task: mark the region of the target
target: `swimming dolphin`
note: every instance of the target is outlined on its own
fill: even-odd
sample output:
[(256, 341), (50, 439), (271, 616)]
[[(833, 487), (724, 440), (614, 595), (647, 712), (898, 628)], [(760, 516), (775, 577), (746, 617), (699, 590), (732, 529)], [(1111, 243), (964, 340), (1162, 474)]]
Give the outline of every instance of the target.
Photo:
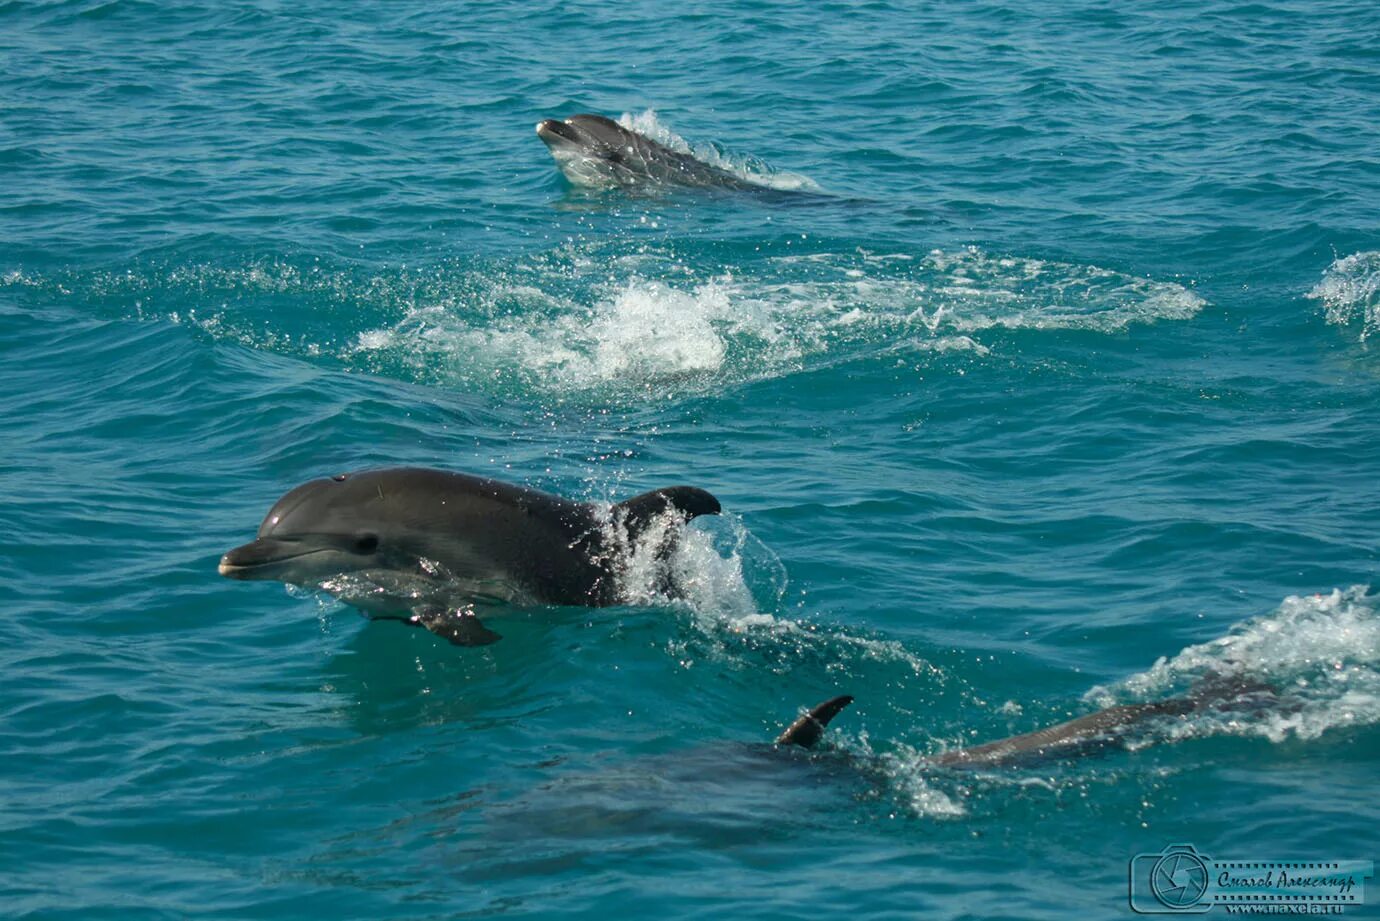
[[(971, 769), (1025, 765), (1048, 760), (1078, 757), (1129, 739), (1139, 730), (1148, 729), (1157, 718), (1179, 716), (1214, 710), (1260, 709), (1277, 701), (1273, 686), (1240, 677), (1221, 676), (1202, 680), (1183, 696), (1145, 703), (1117, 705), (1046, 728), (971, 747), (946, 752), (925, 760), (926, 764), (948, 768)], [(776, 739), (777, 745), (815, 746), (831, 719), (854, 700), (847, 695), (830, 699), (809, 710)]]
[(727, 171), (665, 146), (600, 115), (579, 114), (562, 121), (547, 119), (537, 124), (536, 133), (547, 146), (562, 173), (574, 185), (603, 188), (662, 185), (739, 190), (767, 190), (766, 186), (748, 181)]
[(604, 607), (624, 600), (621, 576), (630, 549), (643, 539), (656, 541), (654, 549), (662, 558), (672, 550), (680, 526), (696, 516), (719, 513), (720, 503), (706, 491), (687, 486), (658, 489), (618, 503), (609, 510), (487, 478), (425, 468), (392, 468), (340, 474), (299, 485), (279, 499), (264, 518), (255, 540), (227, 552), (219, 562), (220, 575), (240, 580), (270, 580), (321, 588), (364, 611), (422, 626), (458, 645), (481, 645), (499, 640), (474, 614), (474, 604), (496, 602)]

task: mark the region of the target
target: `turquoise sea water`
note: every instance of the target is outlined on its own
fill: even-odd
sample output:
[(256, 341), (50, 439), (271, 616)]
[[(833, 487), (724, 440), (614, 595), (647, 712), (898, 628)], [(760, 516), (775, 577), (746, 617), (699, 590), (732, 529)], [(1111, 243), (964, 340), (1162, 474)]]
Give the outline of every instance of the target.
[[(1380, 11), (1361, 3), (1208, 2), (1178, 13), (1159, 4), (647, 3), (377, 4), (0, 1), (0, 596), (0, 915), (19, 918), (588, 917), (1111, 917), (1127, 915), (1127, 859), (1184, 841), (1219, 859), (1373, 859), (1379, 855), (1380, 625), (1376, 512), (1380, 505)], [(404, 462), (487, 474), (596, 502), (682, 481), (712, 490), (728, 514), (700, 525), (676, 559), (691, 596), (608, 609), (509, 610), (497, 645), (466, 650), (299, 590), (219, 579), (215, 566), (290, 485), (334, 471)], [(1189, 718), (1146, 745), (1082, 761), (955, 776), (924, 766), (922, 757), (1126, 702), (1160, 698), (1213, 671), (1244, 671), (1286, 690), (1291, 703), (1262, 713)], [(583, 111), (603, 113), (799, 195), (596, 195), (566, 188), (532, 125)], [(811, 702), (853, 693), (820, 758), (781, 756), (757, 747)]]

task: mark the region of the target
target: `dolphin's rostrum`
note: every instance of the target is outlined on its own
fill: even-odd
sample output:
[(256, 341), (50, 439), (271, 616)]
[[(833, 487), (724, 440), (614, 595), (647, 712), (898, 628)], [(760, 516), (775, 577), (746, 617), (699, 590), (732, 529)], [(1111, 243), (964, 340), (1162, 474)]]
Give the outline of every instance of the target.
[(621, 576), (631, 548), (654, 540), (659, 557), (671, 552), (681, 526), (695, 516), (719, 513), (720, 505), (710, 493), (687, 485), (658, 489), (614, 505), (610, 510), (487, 478), (425, 468), (393, 468), (342, 474), (301, 484), (278, 500), (263, 520), (255, 540), (226, 553), (218, 564), (221, 575), (241, 580), (270, 580), (321, 588), (368, 613), (408, 620), (461, 645), (481, 645), (499, 639), (475, 617), (474, 604), (493, 603), (604, 606), (625, 600)]

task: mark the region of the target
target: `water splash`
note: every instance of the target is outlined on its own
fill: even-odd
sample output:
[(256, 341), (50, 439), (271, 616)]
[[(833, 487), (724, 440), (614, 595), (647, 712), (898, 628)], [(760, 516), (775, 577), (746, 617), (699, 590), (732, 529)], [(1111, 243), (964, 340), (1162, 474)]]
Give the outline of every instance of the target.
[[(739, 517), (724, 515), (716, 525), (702, 525), (692, 528), (684, 527), (669, 513), (656, 519), (633, 545), (624, 550), (626, 562), (622, 574), (623, 595), (634, 605), (684, 605), (697, 618), (744, 627), (772, 616), (761, 612), (778, 607), (786, 586), (786, 570), (777, 556), (749, 532)], [(667, 546), (672, 547), (670, 554), (663, 553)]]
[[(783, 607), (788, 583), (786, 569), (778, 557), (747, 529), (739, 517), (726, 515), (697, 519), (694, 527), (684, 528), (671, 514), (649, 526), (636, 543), (623, 549), (622, 588), (627, 601), (633, 605), (667, 607), (682, 612), (686, 631), (668, 642), (667, 651), (687, 669), (700, 659), (731, 665), (786, 673), (805, 663), (820, 663), (826, 673), (856, 679), (856, 667), (879, 666), (899, 671), (890, 681), (922, 676), (931, 685), (945, 681), (944, 673), (900, 643), (841, 627), (788, 616)], [(672, 544), (666, 541), (674, 532), (680, 535)]]
[(411, 309), (394, 326), (361, 332), (348, 355), (355, 361), (385, 363), (400, 356), (430, 367), (482, 367), (487, 377), (501, 377), (517, 367), (527, 386), (602, 394), (636, 391), (667, 394), (778, 376), (800, 370), (823, 358), (876, 354), (901, 346), (938, 355), (962, 351), (981, 360), (992, 348), (975, 337), (989, 329), (1030, 330), (1081, 329), (1112, 334), (1133, 325), (1192, 318), (1206, 302), (1181, 284), (1137, 278), (1095, 267), (989, 255), (972, 247), (953, 253), (936, 251), (926, 254), (821, 253), (770, 258), (751, 267), (729, 267), (717, 274), (696, 279), (671, 251), (647, 250), (624, 262), (631, 275), (590, 287), (592, 299), (551, 297), (529, 311), (479, 319), (436, 306)]
[(877, 775), (901, 812), (916, 818), (955, 819), (969, 815), (968, 792), (955, 784), (936, 782), (928, 756), (920, 750), (904, 743), (891, 744), (883, 751), (874, 750), (869, 735), (864, 730), (854, 738), (847, 739), (844, 748), (848, 755)]
[(716, 144), (692, 145), (660, 120), (654, 110), (648, 109), (638, 113), (625, 112), (616, 120), (623, 127), (653, 140), (673, 150), (686, 154), (748, 182), (780, 191), (820, 191), (818, 184), (804, 175), (775, 168), (758, 157), (732, 153)]
[(570, 244), (533, 256), (490, 260), (466, 259), (420, 268), (398, 267), (368, 271), (278, 260), (257, 261), (242, 266), (182, 265), (44, 276), (18, 275), (6, 284), (80, 303), (115, 316), (183, 324), (210, 338), (421, 383), (540, 398), (544, 404), (672, 397), (792, 374), (828, 363), (896, 352), (914, 362), (981, 362), (1001, 346), (996, 331), (1081, 330), (1113, 334), (1134, 325), (1189, 319), (1204, 307), (1204, 300), (1184, 285), (1132, 276), (1098, 267), (990, 254), (974, 247), (924, 252), (792, 252), (784, 247), (732, 259), (690, 259), (674, 244)]
[(953, 251), (932, 250), (920, 264), (936, 276), (933, 283), (941, 308), (952, 304), (952, 327), (967, 332), (999, 327), (1014, 329), (1084, 329), (1106, 333), (1119, 331), (1133, 325), (1192, 318), (1206, 305), (1203, 299), (1181, 284), (1131, 276), (1101, 267), (989, 254), (974, 247)]
[(1223, 734), (1262, 736), (1278, 743), (1290, 738), (1310, 740), (1334, 728), (1380, 724), (1380, 615), (1366, 585), (1324, 594), (1287, 597), (1275, 612), (1235, 625), (1224, 637), (1189, 647), (1172, 657), (1159, 659), (1150, 669), (1109, 687), (1094, 687), (1084, 699), (1098, 706), (1160, 697), (1183, 690), (1200, 679), (1219, 676), (1244, 677), (1270, 684), (1279, 690), (1279, 705), (1252, 712), (1213, 713), (1209, 710), (1167, 728), (1170, 739)]
[(1327, 322), (1334, 325), (1347, 326), (1359, 319), (1361, 323), (1360, 341), (1364, 342), (1373, 332), (1380, 331), (1380, 251), (1367, 251), (1353, 254), (1336, 260), (1324, 271), (1322, 279), (1306, 296), (1311, 299), (1321, 301)]

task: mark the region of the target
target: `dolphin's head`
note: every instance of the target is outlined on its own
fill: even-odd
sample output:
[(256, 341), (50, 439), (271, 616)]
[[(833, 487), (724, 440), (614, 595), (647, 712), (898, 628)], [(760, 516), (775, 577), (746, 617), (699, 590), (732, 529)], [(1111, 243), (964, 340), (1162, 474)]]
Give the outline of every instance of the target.
[(563, 121), (552, 119), (543, 120), (536, 127), (537, 134), (553, 152), (574, 149), (587, 156), (607, 156), (635, 141), (638, 136), (611, 119), (599, 115), (584, 114), (573, 116)]
[(646, 140), (606, 117), (583, 113), (564, 120), (546, 119), (536, 125), (536, 134), (547, 146), (560, 169), (573, 184), (585, 186), (629, 185), (640, 177), (628, 167), (640, 161), (639, 147), (647, 144)]
[(314, 480), (292, 489), (274, 504), (260, 526), (255, 540), (226, 552), (219, 562), (219, 574), (237, 580), (275, 581), (322, 590), (364, 610), (393, 611), (464, 599), (526, 600), (532, 593), (526, 571), (514, 571), (513, 559), (524, 555), (526, 512), (503, 516), (502, 483), (422, 468), (392, 468), (361, 471)]
[(256, 540), (226, 552), (219, 564), (220, 575), (240, 580), (270, 580), (302, 585), (316, 584), (339, 575), (382, 569), (415, 568), (417, 558), (398, 535), (398, 497), (391, 497), (367, 474), (340, 474), (333, 477), (310, 481), (291, 490), (274, 504), (260, 526)]

